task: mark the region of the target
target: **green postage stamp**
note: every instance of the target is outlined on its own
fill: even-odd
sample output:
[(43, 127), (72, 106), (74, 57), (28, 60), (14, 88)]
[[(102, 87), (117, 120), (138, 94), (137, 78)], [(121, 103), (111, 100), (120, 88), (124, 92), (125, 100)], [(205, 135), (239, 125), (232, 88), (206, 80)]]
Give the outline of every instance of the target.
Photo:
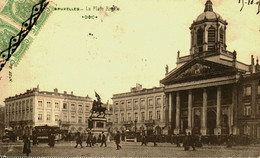
[[(40, 30), (43, 26), (54, 9), (54, 4), (46, 0), (1, 0), (0, 5), (0, 53), (1, 51), (0, 58), (0, 62), (1, 70), (7, 61), (8, 53), (11, 53), (7, 50), (11, 48), (11, 38), (19, 34), (19, 40), (21, 37), (25, 37), (21, 42), (15, 51), (11, 55), (9, 59), (10, 64), (17, 66), (23, 55), (29, 47), (33, 40), (38, 34)], [(35, 21), (35, 18), (36, 12), (40, 12), (35, 24), (29, 29), (28, 28), (26, 23), (31, 23)], [(29, 34), (22, 33), (24, 29), (28, 29)], [(43, 8), (43, 4), (46, 4), (46, 7)]]

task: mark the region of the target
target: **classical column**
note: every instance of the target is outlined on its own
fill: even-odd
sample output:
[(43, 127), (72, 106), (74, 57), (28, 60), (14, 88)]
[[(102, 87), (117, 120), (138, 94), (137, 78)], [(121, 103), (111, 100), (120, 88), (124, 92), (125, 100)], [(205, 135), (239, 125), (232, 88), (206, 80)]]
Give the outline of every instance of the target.
[(178, 134), (180, 129), (180, 96), (179, 92), (176, 92), (176, 128), (174, 130), (174, 134)]
[(221, 87), (217, 87), (217, 110), (216, 123), (216, 127), (215, 132), (214, 130), (215, 135), (218, 135), (219, 132), (221, 135)]
[(165, 109), (164, 113), (165, 111), (165, 117), (164, 115), (165, 121), (165, 126), (167, 126), (168, 128), (169, 122), (169, 93), (165, 93), (165, 101), (166, 107), (165, 105)]
[(134, 112), (134, 99), (132, 99), (131, 102), (131, 106), (132, 112), (131, 116), (132, 118), (131, 119), (134, 123), (135, 119)]
[(164, 112), (163, 113), (164, 107), (163, 109), (164, 105), (164, 95), (161, 96), (160, 110), (160, 115), (161, 113), (160, 120), (162, 122), (164, 122), (165, 118), (164, 120), (164, 114), (163, 116)]
[(186, 132), (190, 132), (191, 134), (192, 128), (192, 90), (189, 90), (188, 93), (188, 130), (187, 128)]
[(202, 117), (201, 124), (201, 133), (202, 135), (206, 135), (207, 133), (207, 93), (206, 88), (203, 88), (203, 104), (202, 111), (202, 115), (201, 119)]
[(157, 120), (156, 117), (156, 97), (154, 95), (153, 99), (154, 97), (153, 102), (153, 114), (152, 118), (153, 120)]
[(169, 126), (171, 129), (172, 117), (172, 93), (169, 93)]
[(230, 109), (230, 133), (232, 133), (234, 135), (238, 135), (239, 133), (239, 131), (237, 127), (237, 109), (238, 105), (237, 98), (238, 100), (237, 95), (238, 97), (237, 85), (233, 85), (232, 98), (232, 103)]

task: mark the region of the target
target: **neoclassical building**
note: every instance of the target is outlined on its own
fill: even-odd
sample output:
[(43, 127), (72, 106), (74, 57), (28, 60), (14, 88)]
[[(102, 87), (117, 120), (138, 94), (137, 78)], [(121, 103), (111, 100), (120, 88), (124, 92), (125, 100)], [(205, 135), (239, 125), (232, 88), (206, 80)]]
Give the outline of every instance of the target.
[(42, 126), (46, 125), (59, 127), (63, 130), (74, 133), (78, 131), (83, 132), (88, 129), (88, 119), (92, 105), (92, 100), (89, 96), (83, 97), (74, 95), (73, 92), (69, 93), (68, 94), (65, 90), (64, 93), (59, 93), (57, 88), (52, 92), (44, 91), (40, 91), (39, 87), (28, 90), (24, 93), (9, 97), (5, 99), (5, 127), (12, 127), (17, 135), (20, 136), (24, 134), (31, 135), (34, 126)]
[(149, 135), (153, 133), (154, 129), (160, 135), (165, 126), (165, 102), (164, 87), (156, 87), (147, 89), (143, 88), (141, 84), (137, 84), (136, 87), (131, 88), (131, 91), (126, 93), (114, 94), (112, 98), (113, 102), (113, 124), (110, 132), (123, 131), (134, 131), (139, 133), (144, 132)]
[[(226, 36), (226, 31), (228, 23), (217, 13), (213, 11), (213, 5), (211, 1), (207, 0), (204, 11), (194, 20), (189, 29), (191, 34), (190, 47), (190, 54), (186, 56), (181, 56), (178, 50), (177, 57), (176, 68), (168, 72), (168, 66), (166, 66), (166, 75), (160, 82), (162, 86), (157, 88), (147, 89), (138, 88), (138, 86), (127, 93), (114, 94), (112, 99), (114, 107), (113, 116), (113, 126), (115, 130), (124, 130), (134, 127), (133, 121), (137, 119), (137, 126), (138, 130), (144, 129), (149, 134), (148, 130), (155, 130), (156, 126), (167, 134), (181, 134), (189, 132), (202, 135), (235, 134), (233, 135), (247, 134), (255, 138), (260, 138), (260, 67), (258, 57), (255, 64), (255, 58), (251, 55), (251, 64), (248, 65), (237, 60), (237, 51), (227, 51)], [(158, 117), (157, 113), (158, 109), (160, 112), (160, 122), (156, 121)], [(152, 127), (148, 122), (149, 121), (154, 123)], [(157, 99), (159, 99), (160, 105)]]
[(199, 133), (203, 135), (214, 134), (248, 134), (255, 137), (260, 137), (260, 71), (258, 61), (255, 65), (253, 55), (250, 66), (237, 60), (237, 51), (232, 52), (227, 50), (226, 39), (226, 31), (228, 23), (217, 13), (213, 11), (212, 2), (207, 0), (204, 10), (190, 26), (191, 40), (190, 55), (180, 57), (180, 52), (177, 52), (177, 67), (168, 72), (167, 68), (166, 76), (159, 82), (164, 85), (164, 90), (166, 97), (166, 123), (170, 133), (182, 133), (186, 132)]

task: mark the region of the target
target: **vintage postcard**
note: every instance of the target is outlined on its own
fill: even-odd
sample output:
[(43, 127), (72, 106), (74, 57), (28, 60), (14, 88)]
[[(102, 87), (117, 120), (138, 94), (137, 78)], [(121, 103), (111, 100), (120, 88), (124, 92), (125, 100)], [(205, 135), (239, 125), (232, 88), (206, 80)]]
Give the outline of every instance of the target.
[(260, 0), (98, 0), (0, 0), (0, 7), (0, 157), (19, 156), (50, 157), (260, 157), (260, 11)]

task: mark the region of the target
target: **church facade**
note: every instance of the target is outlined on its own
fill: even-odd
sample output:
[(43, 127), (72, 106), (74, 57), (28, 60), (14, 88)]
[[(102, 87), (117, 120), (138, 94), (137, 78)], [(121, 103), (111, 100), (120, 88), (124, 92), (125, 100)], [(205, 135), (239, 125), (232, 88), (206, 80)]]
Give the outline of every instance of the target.
[(180, 52), (177, 53), (177, 64), (176, 68), (169, 72), (167, 66), (165, 77), (159, 82), (164, 85), (164, 90), (166, 97), (166, 124), (170, 133), (178, 134), (188, 132), (205, 135), (231, 134), (235, 135), (244, 134), (249, 134), (250, 136), (260, 138), (260, 70), (257, 58), (255, 65), (253, 55), (250, 65), (237, 61), (237, 55), (236, 51), (231, 52), (227, 50), (226, 39), (226, 30), (228, 23), (217, 13), (213, 11), (213, 5), (211, 1), (207, 0), (204, 11), (190, 26), (191, 38), (190, 55), (180, 57)]
[[(207, 0), (205, 6), (204, 12), (199, 15), (193, 22), (190, 27), (191, 39), (190, 54), (186, 56), (180, 56), (180, 52), (177, 52), (177, 67), (168, 72), (168, 66), (166, 66), (166, 75), (160, 82), (162, 86), (159, 93), (164, 99), (161, 109), (162, 115), (162, 130), (168, 131), (161, 133), (174, 134), (181, 134), (190, 132), (195, 134), (210, 135), (226, 135), (230, 134), (237, 135), (247, 134), (255, 138), (260, 138), (260, 66), (257, 59), (255, 64), (255, 58), (251, 55), (251, 64), (248, 65), (237, 60), (237, 55), (236, 51), (231, 52), (227, 50), (226, 39), (226, 30), (228, 23), (217, 13), (213, 11), (213, 5), (211, 1)], [(129, 96), (125, 93), (113, 95), (114, 108), (118, 108), (120, 100), (127, 100)], [(114, 127), (118, 125), (118, 112), (114, 110), (113, 114), (114, 118), (113, 123)], [(148, 114), (149, 108), (145, 108), (150, 106), (144, 104), (144, 109)], [(157, 95), (157, 91), (151, 91), (150, 95)], [(134, 97), (138, 99), (138, 93), (133, 93)], [(130, 106), (128, 111), (134, 111), (134, 108)], [(137, 103), (136, 110), (140, 109)], [(123, 116), (127, 117), (126, 110)], [(136, 118), (139, 124), (140, 118)], [(155, 127), (153, 130), (156, 131)]]

